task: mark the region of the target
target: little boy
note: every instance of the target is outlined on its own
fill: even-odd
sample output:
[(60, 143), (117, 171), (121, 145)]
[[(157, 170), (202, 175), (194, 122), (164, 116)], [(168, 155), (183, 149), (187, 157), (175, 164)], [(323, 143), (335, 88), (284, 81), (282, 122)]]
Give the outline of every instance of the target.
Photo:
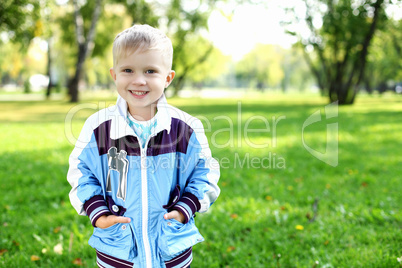
[(217, 184), (219, 177), (219, 165), (212, 157), (202, 124), (199, 120), (178, 109), (167, 104), (163, 91), (173, 80), (175, 72), (171, 70), (173, 50), (171, 41), (160, 31), (147, 25), (135, 25), (117, 35), (113, 45), (113, 67), (109, 71), (115, 82), (119, 96), (116, 105), (99, 111), (87, 119), (69, 160), (68, 180), (72, 187), (70, 194), (71, 203), (80, 215), (87, 215), (95, 229), (88, 243), (97, 251), (97, 263), (99, 267), (188, 267), (192, 260), (192, 246), (204, 240), (194, 223), (194, 212), (205, 213), (218, 197), (220, 190)]

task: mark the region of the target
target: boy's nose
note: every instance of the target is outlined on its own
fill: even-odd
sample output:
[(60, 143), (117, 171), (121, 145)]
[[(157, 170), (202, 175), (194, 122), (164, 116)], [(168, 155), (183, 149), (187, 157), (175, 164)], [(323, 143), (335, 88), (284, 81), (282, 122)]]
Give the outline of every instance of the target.
[(145, 85), (146, 83), (144, 76), (141, 74), (136, 74), (136, 76), (135, 74), (131, 83), (134, 85)]

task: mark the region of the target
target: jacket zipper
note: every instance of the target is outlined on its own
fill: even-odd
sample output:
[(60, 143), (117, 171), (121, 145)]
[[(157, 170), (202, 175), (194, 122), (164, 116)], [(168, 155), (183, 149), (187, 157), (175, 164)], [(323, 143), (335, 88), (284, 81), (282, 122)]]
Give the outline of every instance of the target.
[(141, 177), (142, 199), (142, 231), (145, 251), (146, 268), (152, 268), (152, 261), (151, 250), (149, 241), (148, 236), (148, 202), (147, 167), (147, 151), (149, 140), (157, 134), (151, 134), (145, 142), (145, 146), (146, 147), (142, 148), (139, 136), (137, 139), (139, 140), (141, 148)]
[(141, 149), (141, 182), (142, 204), (142, 238), (144, 243), (145, 257), (146, 268), (152, 268), (152, 257), (150, 245), (148, 235), (148, 196), (147, 173), (147, 150), (149, 141), (152, 137), (156, 136), (156, 133), (152, 133), (148, 138), (145, 143), (145, 147), (142, 148), (141, 138), (134, 132), (134, 136), (138, 139), (139, 145)]
[(143, 149), (142, 147), (141, 139), (134, 131), (134, 135), (137, 139), (141, 150), (140, 149), (141, 165), (141, 184), (142, 206), (142, 238), (144, 243), (145, 257), (146, 268), (152, 268), (152, 261), (151, 250), (149, 241), (148, 236), (148, 197), (147, 190), (148, 192), (147, 178), (147, 165), (146, 160), (147, 156), (146, 155), (149, 141), (152, 136), (148, 137), (148, 138)]

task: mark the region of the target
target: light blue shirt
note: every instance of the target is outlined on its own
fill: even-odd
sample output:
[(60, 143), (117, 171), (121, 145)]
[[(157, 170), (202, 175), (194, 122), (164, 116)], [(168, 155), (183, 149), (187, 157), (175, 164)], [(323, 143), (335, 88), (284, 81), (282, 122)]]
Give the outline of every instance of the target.
[(147, 121), (139, 121), (133, 118), (131, 114), (128, 111), (127, 116), (127, 122), (131, 128), (132, 128), (139, 139), (139, 141), (143, 149), (145, 146), (145, 144), (151, 134), (155, 132), (155, 130), (157, 123), (156, 116), (155, 116), (151, 119)]

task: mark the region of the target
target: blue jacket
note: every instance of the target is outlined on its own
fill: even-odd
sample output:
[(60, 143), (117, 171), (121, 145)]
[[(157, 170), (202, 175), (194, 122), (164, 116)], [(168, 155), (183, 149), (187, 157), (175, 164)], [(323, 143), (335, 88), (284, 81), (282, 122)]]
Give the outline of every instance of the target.
[[(95, 228), (88, 243), (98, 251), (114, 257), (132, 262), (139, 267), (165, 267), (165, 262), (172, 259), (197, 243), (204, 240), (194, 223), (194, 212), (206, 212), (218, 197), (220, 190), (217, 184), (220, 175), (218, 162), (212, 157), (201, 121), (172, 106), (168, 105), (164, 95), (159, 100), (157, 106), (157, 124), (155, 133), (151, 134), (143, 149), (140, 144), (136, 135), (126, 122), (127, 114), (127, 103), (119, 96), (116, 105), (99, 111), (88, 118), (83, 127), (69, 160), (70, 166), (67, 177), (72, 187), (70, 198), (72, 204), (79, 214), (89, 216), (93, 226), (100, 216), (113, 214), (132, 218), (128, 224), (117, 224), (105, 229)], [(185, 217), (184, 225), (176, 220), (165, 220), (162, 215), (173, 209), (179, 210)]]

